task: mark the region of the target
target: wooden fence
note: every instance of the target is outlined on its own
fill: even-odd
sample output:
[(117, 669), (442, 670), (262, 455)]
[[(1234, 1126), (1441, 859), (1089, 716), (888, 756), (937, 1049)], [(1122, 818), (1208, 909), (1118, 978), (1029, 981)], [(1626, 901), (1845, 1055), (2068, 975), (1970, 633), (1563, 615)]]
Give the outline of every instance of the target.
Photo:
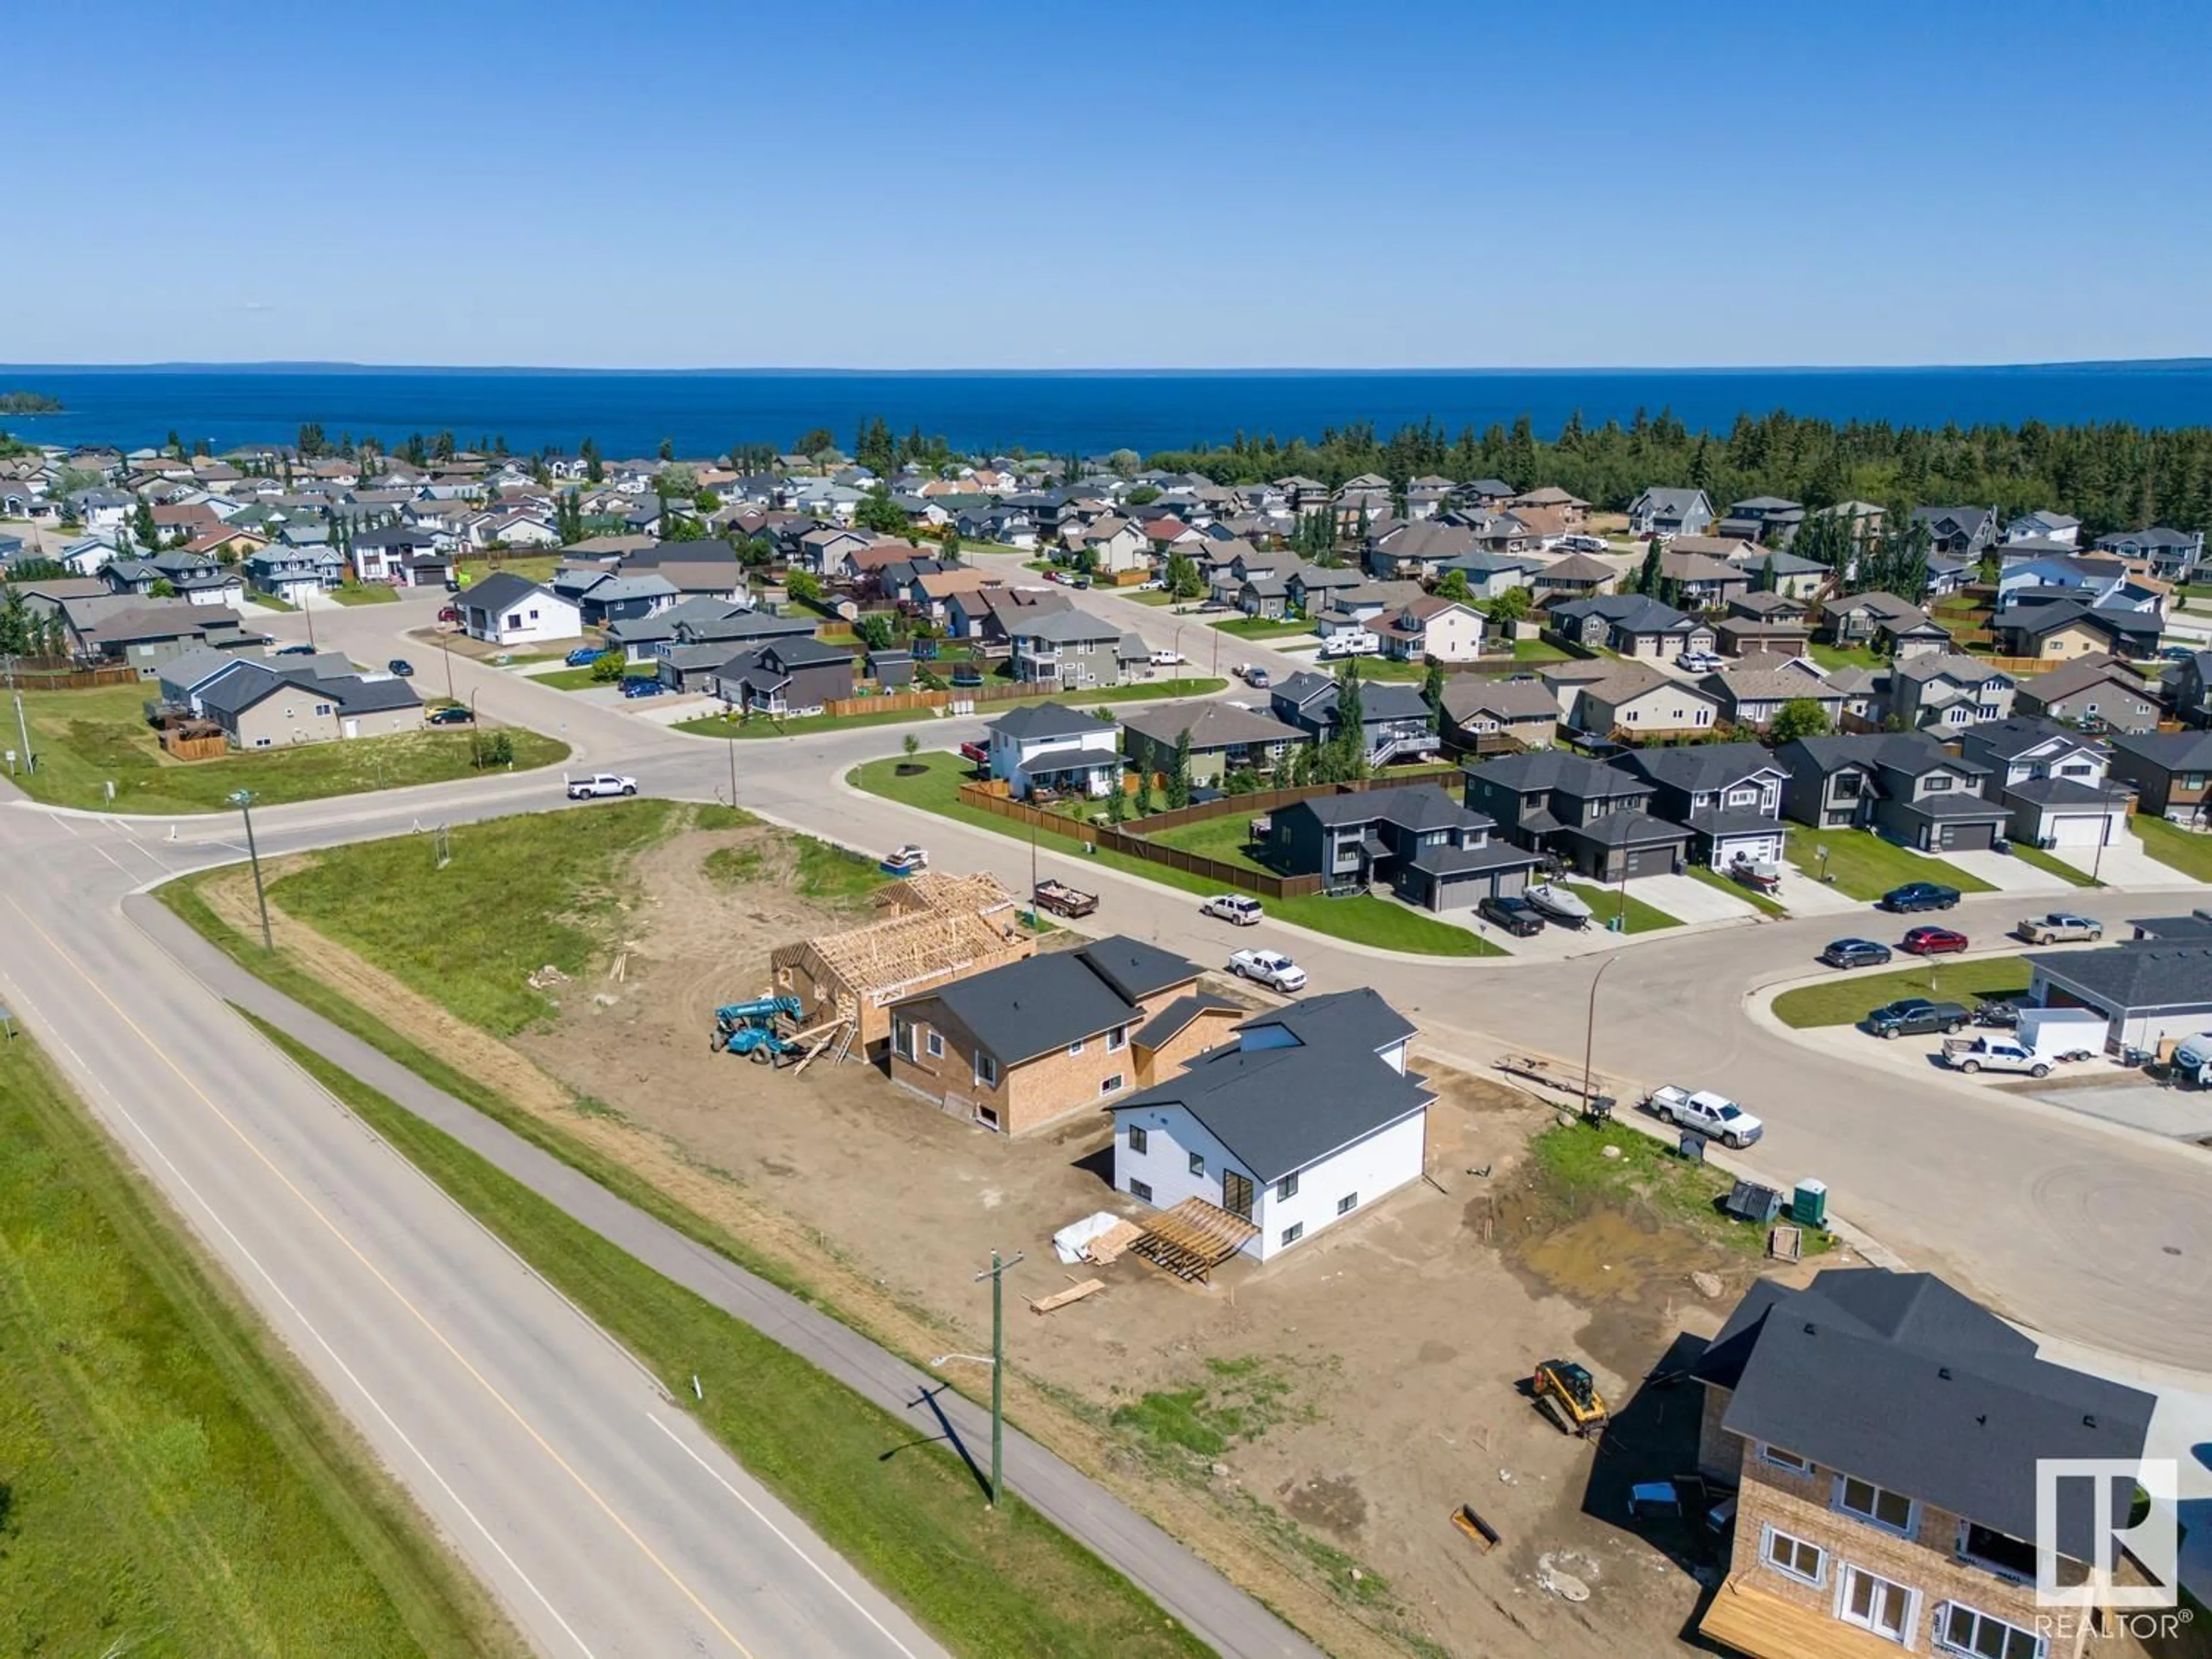
[(160, 744), (171, 757), (180, 761), (191, 762), (225, 757), (230, 751), (228, 738), (220, 733), (210, 736), (186, 736), (173, 731), (165, 731), (160, 734)]
[(883, 694), (864, 697), (828, 700), (823, 706), (824, 715), (834, 717), (908, 712), (944, 708), (954, 702), (994, 702), (1051, 695), (1046, 689), (1034, 684), (1005, 682), (971, 688), (957, 688), (942, 691), (924, 690)]
[(80, 690), (137, 683), (141, 678), (134, 668), (125, 665), (90, 668), (43, 668), (18, 664), (14, 672), (15, 683), (23, 690)]

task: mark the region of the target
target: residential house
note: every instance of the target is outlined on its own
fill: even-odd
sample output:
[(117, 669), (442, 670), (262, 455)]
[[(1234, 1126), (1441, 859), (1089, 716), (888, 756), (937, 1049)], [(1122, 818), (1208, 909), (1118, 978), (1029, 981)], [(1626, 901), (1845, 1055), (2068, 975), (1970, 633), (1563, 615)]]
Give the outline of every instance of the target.
[(722, 659), (738, 648), (771, 637), (816, 635), (816, 623), (804, 616), (782, 616), (728, 600), (700, 597), (684, 600), (665, 610), (641, 618), (608, 623), (604, 631), (608, 647), (622, 650), (627, 661), (637, 665), (659, 660), (664, 647), (719, 644), (727, 647)]
[(1583, 685), (1574, 721), (1585, 732), (1620, 741), (1639, 743), (1700, 735), (1711, 732), (1718, 717), (1718, 703), (1712, 696), (1643, 661), (1615, 664), (1614, 672)]
[[(1536, 578), (1563, 561), (1553, 561), (1543, 553), (1504, 553), (1474, 550), (1437, 562), (1429, 571), (1439, 585), (1455, 571), (1465, 580), (1470, 598), (1479, 600), (1494, 599), (1516, 588), (1526, 588), (1536, 594)], [(1581, 592), (1562, 592), (1553, 596), (1561, 598), (1587, 597)]]
[(1406, 1060), (1414, 1027), (1372, 990), (1363, 988), (1301, 999), (1285, 1007), (1253, 1016), (1234, 1028), (1234, 1042), (1199, 1054), (1179, 1073), (1113, 1107), (1115, 1185), (1142, 1202), (1166, 1211), (1193, 1202), (1249, 1224), (1243, 1253), (1261, 1261), (1371, 1208), (1389, 1194), (1422, 1178), (1426, 1152), (1426, 1110), (1436, 1097)]
[(1872, 591), (1829, 599), (1822, 603), (1818, 633), (1838, 647), (1870, 646), (1903, 661), (1919, 655), (1945, 653), (1951, 644), (1951, 636), (1919, 606), (1893, 593)]
[(1998, 573), (1996, 605), (2000, 610), (2033, 594), (2048, 599), (2071, 597), (2093, 604), (2118, 592), (2130, 574), (2127, 563), (2117, 557), (2064, 552), (2008, 558)]
[(1133, 770), (1162, 778), (1172, 774), (1178, 742), (1188, 732), (1190, 781), (1198, 787), (1218, 787), (1229, 773), (1243, 772), (1275, 775), (1292, 749), (1307, 741), (1307, 732), (1263, 713), (1213, 701), (1147, 706), (1130, 709), (1121, 718), (1122, 750)]
[(1654, 786), (1651, 809), (1657, 817), (1691, 830), (1690, 858), (1720, 871), (1741, 860), (1755, 863), (1780, 860), (1784, 844), (1780, 801), (1790, 775), (1762, 744), (1740, 742), (1634, 750), (1613, 758), (1613, 764)]
[(2162, 690), (2127, 664), (2107, 653), (2094, 653), (2070, 659), (2059, 666), (2017, 684), (2014, 707), (2022, 714), (2044, 716), (2087, 731), (2144, 732), (2155, 730), (2162, 714)]
[(1704, 489), (1695, 488), (1646, 487), (1628, 506), (1629, 532), (1635, 537), (1665, 539), (1681, 535), (1701, 535), (1714, 520), (1713, 508)]
[(680, 598), (673, 586), (656, 573), (629, 575), (593, 566), (569, 567), (557, 570), (547, 585), (553, 594), (575, 602), (582, 626), (602, 629), (611, 623), (638, 620), (675, 607)]
[(1725, 608), (1729, 617), (1761, 622), (1810, 622), (1811, 606), (1807, 599), (1780, 592), (1756, 589), (1731, 595)]
[(1008, 623), (1012, 649), (1011, 669), (1015, 680), (1050, 689), (1073, 690), (1119, 684), (1122, 677), (1120, 629), (1079, 608), (1055, 612), (1029, 611)]
[(1863, 550), (1873, 547), (1887, 529), (1887, 509), (1881, 505), (1857, 500), (1847, 500), (1826, 507), (1812, 510), (1808, 518), (1843, 520), (1847, 526), (1852, 540)]
[(1442, 699), (1440, 733), (1447, 746), (1465, 752), (1486, 753), (1518, 747), (1547, 747), (1556, 739), (1560, 714), (1556, 694), (1536, 678), (1520, 677), (1455, 676), (1447, 680)]
[(1559, 486), (1544, 486), (1524, 492), (1511, 498), (1505, 505), (1517, 514), (1523, 508), (1558, 514), (1558, 524), (1566, 532), (1579, 532), (1586, 520), (1590, 504)]
[(2111, 757), (2102, 745), (2043, 718), (2019, 716), (1967, 729), (1960, 741), (1963, 758), (1989, 769), (1984, 793), (2011, 810), (2010, 839), (2039, 848), (2091, 848), (2108, 844), (2124, 832), (2130, 793), (2107, 782)]
[(1089, 555), (1091, 569), (1112, 578), (1126, 572), (1149, 572), (1153, 567), (1153, 552), (1142, 528), (1129, 519), (1109, 513), (1063, 538), (1072, 553)]
[[(1384, 580), (1397, 578), (1419, 580), (1434, 576), (1452, 562), (1480, 552), (1474, 532), (1463, 526), (1431, 519), (1396, 526), (1363, 550), (1364, 563), (1370, 575)], [(1531, 567), (1544, 561), (1531, 559)]]
[(1565, 601), (1601, 596), (1612, 592), (1620, 582), (1620, 572), (1613, 566), (1586, 553), (1577, 552), (1533, 571), (1528, 580), (1538, 606)]
[[(1002, 1133), (1021, 1134), (1115, 1100), (1134, 1087), (1136, 1061), (1132, 1040), (1181, 1000), (1197, 994), (1198, 967), (1185, 959), (1126, 936), (1114, 936), (1069, 950), (1034, 956), (901, 1000), (891, 1006), (890, 1079), (952, 1112)], [(1228, 1034), (1212, 1021), (1188, 1025), (1164, 1066), (1194, 1058)]]
[(2159, 614), (2104, 605), (2090, 605), (2072, 598), (2016, 603), (1996, 612), (1991, 626), (2000, 650), (2009, 655), (2061, 659), (2095, 655), (2118, 655), (2137, 659), (2156, 656), (2164, 629)]
[(197, 555), (179, 550), (169, 550), (144, 556), (112, 559), (100, 572), (101, 580), (113, 591), (152, 598), (159, 586), (167, 590), (164, 597), (173, 597), (200, 606), (234, 607), (244, 599), (245, 583), (237, 571)]
[(1280, 620), (1285, 618), (1292, 609), (1287, 578), (1268, 572), (1257, 572), (1237, 581), (1231, 603), (1245, 616), (1263, 620)]
[(61, 608), (75, 637), (78, 655), (135, 669), (140, 679), (157, 679), (164, 666), (186, 653), (203, 647), (234, 652), (258, 649), (267, 637), (243, 630), (234, 614), (178, 600), (139, 600), (120, 596), (107, 607), (93, 608), (86, 601), (64, 601)]
[(1812, 635), (1810, 624), (1802, 621), (1756, 621), (1742, 616), (1724, 616), (1713, 624), (1716, 647), (1722, 655), (1740, 659), (1776, 658), (1791, 659), (1807, 656)]
[[(2163, 696), (2174, 717), (2185, 725), (2200, 728), (2212, 726), (2212, 650), (2196, 650), (2162, 673), (2160, 683)], [(2083, 659), (2067, 665), (2071, 668), (2093, 659)]]
[(1798, 657), (1763, 657), (1708, 675), (1698, 684), (1717, 701), (1721, 719), (1732, 726), (1764, 732), (1783, 708), (1792, 702), (1810, 702), (1818, 706), (1831, 731), (1841, 725), (1848, 698), (1814, 663)]
[(1974, 563), (1996, 542), (2001, 525), (1995, 509), (1972, 507), (1917, 507), (1911, 512), (1910, 523), (1928, 526), (1930, 555), (1943, 555)]
[(1346, 566), (1328, 567), (1303, 562), (1287, 570), (1282, 580), (1290, 606), (1299, 614), (1310, 617), (1318, 617), (1334, 597), (1361, 588), (1368, 580), (1359, 570)]
[(1869, 733), (1792, 739), (1777, 750), (1777, 757), (1790, 774), (1783, 806), (1789, 817), (1819, 829), (1866, 828), (1906, 847), (1929, 853), (1988, 849), (2003, 832), (2011, 814), (1984, 793), (1989, 769), (1954, 755), (1928, 732)]
[(1784, 550), (1753, 548), (1730, 557), (1730, 561), (1748, 574), (1754, 591), (1769, 591), (1798, 599), (1811, 600), (1818, 595), (1834, 574), (1828, 566)]
[(1986, 660), (1955, 653), (1932, 653), (1916, 656), (1897, 663), (1892, 672), (1891, 714), (1906, 729), (1943, 729), (1954, 732), (1972, 725), (2009, 719), (2017, 681), (2012, 674), (1990, 665)]
[(1500, 836), (1527, 849), (1556, 855), (1579, 874), (1607, 882), (1679, 871), (1685, 863), (1691, 830), (1660, 819), (1649, 811), (1656, 786), (1625, 769), (1556, 748), (1496, 757), (1463, 769), (1466, 806), (1494, 820)]
[(1771, 495), (1759, 495), (1732, 503), (1727, 514), (1716, 527), (1718, 535), (1777, 548), (1786, 548), (1802, 526), (1806, 513), (1802, 504)]
[(1626, 592), (1553, 605), (1548, 612), (1552, 630), (1568, 641), (1590, 647), (1604, 647), (1629, 659), (1667, 660), (1687, 653), (1711, 652), (1716, 639), (1711, 626), (1650, 596)]
[(465, 632), (471, 638), (505, 648), (579, 638), (582, 630), (580, 609), (577, 602), (514, 574), (503, 572), (483, 579), (463, 592), (458, 600)]
[(346, 552), (356, 580), (364, 583), (390, 582), (396, 580), (400, 565), (408, 559), (437, 552), (439, 541), (434, 532), (414, 525), (394, 525), (361, 529), (351, 536)]
[(234, 748), (246, 750), (419, 731), (423, 721), (421, 699), (406, 679), (389, 675), (369, 677), (354, 673), (325, 677), (312, 670), (256, 661), (240, 661), (229, 672), (199, 685), (191, 700), (201, 715), (217, 723)]
[(2197, 918), (2151, 921), (2132, 940), (2093, 951), (2029, 955), (2023, 958), (2030, 969), (2028, 1001), (2037, 1006), (2081, 1008), (2106, 1017), (2103, 1041), (2116, 1049), (2132, 1048), (2154, 1051), (2166, 1042), (2193, 1036), (2212, 1029), (2212, 944), (2201, 931), (2201, 911)]
[(2070, 515), (2047, 510), (2035, 510), (2018, 515), (2007, 523), (2001, 539), (2005, 545), (2029, 540), (2043, 540), (2070, 547), (2077, 545), (2081, 520)]
[(2036, 1592), (2041, 1548), (2062, 1582), (2087, 1584), (2092, 1560), (2109, 1559), (2111, 1525), (2125, 1517), (2136, 1488), (2132, 1474), (2112, 1477), (2099, 1492), (2087, 1480), (2060, 1484), (2050, 1514), (2040, 1496), (2050, 1460), (2092, 1459), (2131, 1471), (2144, 1454), (2154, 1400), (2148, 1394), (2039, 1358), (2034, 1340), (1932, 1275), (1864, 1267), (1823, 1269), (1802, 1289), (1765, 1279), (1753, 1285), (1691, 1369), (1703, 1392), (1698, 1464), (1704, 1475), (1735, 1491), (1726, 1575), (1698, 1623), (1706, 1642), (1761, 1659), (1913, 1651), (2015, 1659), (2079, 1659), (2087, 1642), (2086, 1613), (2070, 1638), (2049, 1635), (2053, 1620)]
[[(1361, 720), (1369, 764), (1378, 767), (1433, 757), (1439, 741), (1430, 726), (1430, 712), (1414, 685), (1363, 681), (1360, 689)], [(1271, 709), (1275, 717), (1324, 744), (1336, 740), (1340, 732), (1340, 682), (1330, 676), (1306, 671), (1289, 676), (1271, 690)]]
[(341, 586), (345, 561), (325, 544), (300, 546), (283, 542), (273, 544), (250, 556), (244, 562), (248, 586), (254, 591), (295, 605), (305, 602), (307, 598)]
[(2110, 535), (2098, 538), (2096, 548), (2143, 564), (2152, 576), (2165, 581), (2177, 583), (2191, 581), (2203, 559), (2203, 532), (2183, 532), (2162, 526), (2147, 529)]
[(945, 600), (945, 626), (951, 638), (978, 640), (997, 647), (1009, 644), (1020, 619), (1024, 616), (1056, 614), (1074, 609), (1073, 601), (1064, 589), (1054, 585), (1022, 586), (1011, 585), (968, 592), (955, 592)]
[(1486, 618), (1469, 605), (1431, 595), (1409, 603), (1382, 618), (1374, 629), (1386, 657), (1397, 661), (1474, 662), (1482, 655)]
[(1680, 538), (1662, 553), (1658, 571), (1662, 591), (1671, 604), (1690, 611), (1714, 611), (1723, 609), (1729, 600), (1748, 592), (1753, 582), (1750, 574), (1723, 558), (1682, 548)]
[(1320, 874), (1332, 890), (1344, 891), (1386, 882), (1408, 903), (1433, 913), (1473, 908), (1486, 896), (1521, 892), (1540, 860), (1535, 853), (1510, 842), (1492, 841), (1495, 823), (1431, 784), (1420, 784), (1316, 797), (1293, 803), (1270, 814), (1267, 845), (1274, 867), (1290, 875)]
[(989, 776), (1007, 784), (1013, 798), (1025, 799), (1039, 788), (1102, 799), (1117, 787), (1121, 773), (1120, 732), (1111, 719), (1053, 702), (1014, 709), (988, 724), (986, 739)]
[(2135, 787), (2141, 810), (2185, 825), (2202, 828), (2212, 816), (2208, 807), (2208, 779), (2212, 779), (2212, 732), (2191, 731), (2178, 732), (2117, 733), (2109, 738), (2111, 777)]
[(1480, 478), (1461, 485), (1456, 492), (1458, 497), (1470, 506), (1486, 509), (1502, 508), (1513, 500), (1517, 492), (1511, 484), (1495, 478)]
[[(854, 652), (825, 643), (809, 634), (775, 637), (731, 653), (726, 645), (714, 647), (726, 653), (724, 661), (708, 676), (712, 690), (732, 708), (775, 720), (801, 718), (823, 713), (828, 704), (857, 696), (858, 660)], [(686, 659), (677, 659), (680, 689), (680, 672)]]
[(621, 574), (632, 577), (657, 576), (667, 582), (680, 597), (744, 600), (748, 591), (743, 561), (727, 541), (710, 538), (695, 542), (659, 543), (623, 556), (617, 568)]

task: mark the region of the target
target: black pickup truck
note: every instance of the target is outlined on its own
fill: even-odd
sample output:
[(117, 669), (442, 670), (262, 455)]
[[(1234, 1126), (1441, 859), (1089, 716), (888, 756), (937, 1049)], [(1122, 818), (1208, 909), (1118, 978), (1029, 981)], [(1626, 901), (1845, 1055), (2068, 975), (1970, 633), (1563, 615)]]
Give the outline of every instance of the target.
[(1913, 998), (1893, 1002), (1871, 1011), (1864, 1023), (1868, 1030), (1882, 1038), (1893, 1039), (1902, 1036), (1940, 1032), (1954, 1035), (1966, 1027), (1971, 1018), (1966, 1009), (1958, 1003)]

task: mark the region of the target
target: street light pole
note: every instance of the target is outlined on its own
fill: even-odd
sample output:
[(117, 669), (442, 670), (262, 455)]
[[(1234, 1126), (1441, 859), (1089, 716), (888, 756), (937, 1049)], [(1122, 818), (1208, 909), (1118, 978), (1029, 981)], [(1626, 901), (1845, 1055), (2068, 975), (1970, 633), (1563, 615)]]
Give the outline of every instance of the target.
[(990, 1504), (995, 1509), (1002, 1494), (1004, 1341), (1003, 1337), (1003, 1273), (1023, 1261), (1026, 1252), (1017, 1252), (1011, 1261), (1002, 1261), (1000, 1250), (993, 1249), (991, 1267), (974, 1276), (977, 1282), (987, 1277), (992, 1280), (993, 1330), (992, 1365)]
[(1617, 954), (1607, 957), (1594, 975), (1589, 996), (1582, 1095), (1584, 1115), (1590, 1115), (1592, 1109), (1592, 1063), (1594, 1052), (1595, 1016), (1598, 989), (1605, 973), (1619, 958)]
[(732, 810), (736, 809), (738, 802), (737, 768), (736, 763), (737, 739), (733, 732), (727, 740), (727, 752), (729, 773), (730, 805)]
[(35, 761), (28, 735), (27, 721), (21, 692), (16, 684), (15, 670), (15, 658), (11, 652), (6, 658), (7, 680), (17, 720), (24, 768), (27, 772), (35, 771)]
[(241, 810), (252, 867), (264, 950), (273, 953), (273, 940), (250, 808), (254, 797), (252, 792), (241, 789), (232, 793), (228, 799)]

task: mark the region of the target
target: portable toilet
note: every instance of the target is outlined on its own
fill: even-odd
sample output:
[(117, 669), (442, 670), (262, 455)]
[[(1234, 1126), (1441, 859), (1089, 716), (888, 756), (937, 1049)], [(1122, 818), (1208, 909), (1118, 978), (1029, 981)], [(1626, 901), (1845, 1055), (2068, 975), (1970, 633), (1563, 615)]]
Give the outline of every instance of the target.
[(1827, 1190), (1823, 1182), (1808, 1178), (1800, 1182), (1795, 1190), (1791, 1209), (1791, 1219), (1799, 1225), (1824, 1228), (1826, 1224)]

